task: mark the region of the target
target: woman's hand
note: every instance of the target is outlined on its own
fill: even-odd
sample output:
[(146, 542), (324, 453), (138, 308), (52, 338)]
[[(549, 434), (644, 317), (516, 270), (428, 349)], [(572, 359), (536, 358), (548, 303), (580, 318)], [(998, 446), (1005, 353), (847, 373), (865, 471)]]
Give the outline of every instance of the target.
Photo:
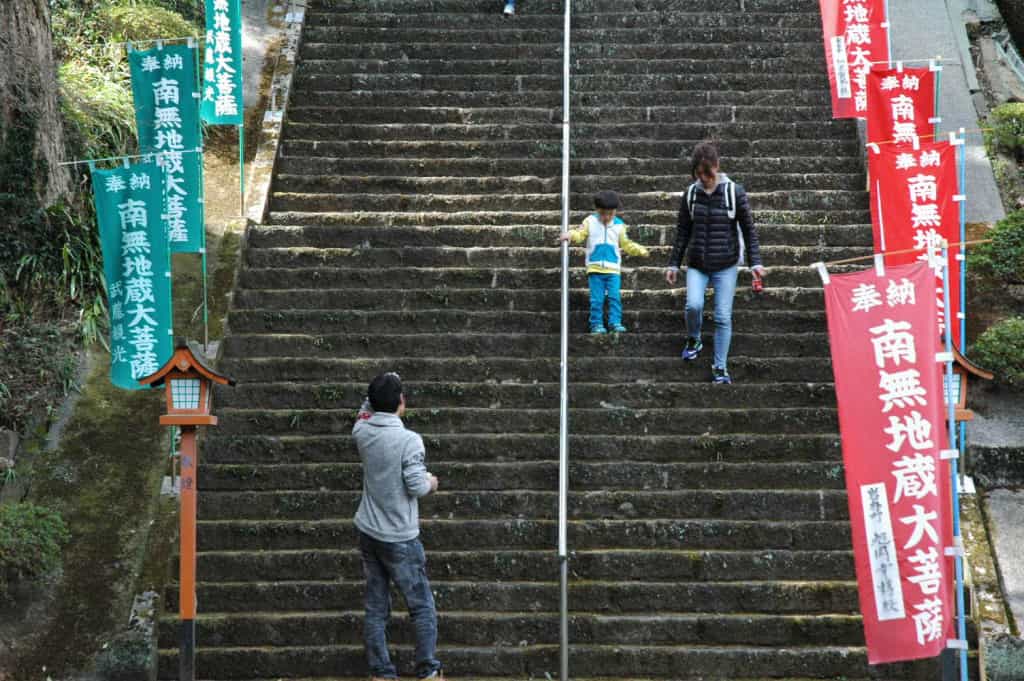
[(670, 285), (674, 285), (677, 283), (678, 275), (678, 269), (672, 268), (667, 268), (665, 274), (666, 281)]
[(556, 238), (555, 243), (558, 245), (571, 239), (571, 232), (566, 232), (561, 234)]
[(766, 274), (766, 268), (760, 265), (759, 265), (752, 268), (751, 269), (754, 275), (755, 275), (759, 278), (764, 278)]

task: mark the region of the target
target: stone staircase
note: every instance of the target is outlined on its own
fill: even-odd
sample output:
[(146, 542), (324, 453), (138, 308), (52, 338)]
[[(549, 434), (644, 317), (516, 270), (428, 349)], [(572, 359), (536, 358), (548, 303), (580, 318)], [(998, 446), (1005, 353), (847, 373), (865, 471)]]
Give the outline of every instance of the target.
[[(240, 385), (216, 396), (221, 425), (206, 438), (200, 477), (198, 672), (202, 679), (340, 678), (365, 676), (361, 637), (362, 581), (351, 519), (359, 499), (360, 468), (348, 434), (367, 381), (381, 369), (399, 370), (410, 388), (408, 425), (422, 433), (442, 491), (421, 504), (424, 542), (440, 614), (440, 655), (452, 678), (544, 678), (558, 673), (557, 486), (559, 255), (553, 244), (560, 220), (561, 3), (523, 0), (520, 17), (502, 21), (497, 0), (311, 0), (268, 223), (252, 227), (232, 311), (223, 367)], [(575, 0), (572, 222), (588, 213), (592, 191), (611, 187), (624, 195), (623, 217), (653, 257), (629, 260), (623, 284), (627, 336), (596, 338), (586, 335), (587, 295), (580, 250), (573, 253), (571, 343), (571, 653), (574, 678), (935, 679), (935, 664), (867, 667), (856, 596), (821, 290), (807, 263), (867, 253), (872, 238), (855, 126), (831, 120), (816, 0)], [(710, 351), (692, 366), (681, 363), (683, 290), (662, 281), (692, 145), (708, 137), (719, 139), (724, 169), (747, 186), (760, 228), (770, 288), (755, 296), (744, 273), (736, 306), (731, 386), (710, 386)], [(176, 591), (171, 588), (160, 632), (161, 679), (177, 678)], [(412, 636), (403, 613), (392, 624), (397, 663), (409, 677)]]

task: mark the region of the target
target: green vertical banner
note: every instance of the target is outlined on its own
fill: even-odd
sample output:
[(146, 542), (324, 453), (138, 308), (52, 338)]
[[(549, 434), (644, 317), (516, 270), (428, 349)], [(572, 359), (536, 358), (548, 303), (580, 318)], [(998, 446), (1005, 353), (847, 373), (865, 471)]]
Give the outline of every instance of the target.
[(145, 51), (130, 51), (129, 58), (140, 149), (145, 154), (154, 151), (156, 162), (164, 171), (163, 217), (171, 252), (200, 252), (205, 246), (204, 221), (201, 186), (203, 154), (197, 151), (202, 148), (198, 95), (196, 91), (196, 48), (184, 45), (172, 45)]
[(171, 282), (168, 251), (161, 214), (163, 172), (154, 162), (109, 170), (92, 169), (92, 181), (107, 285), (111, 332), (111, 381), (115, 386), (126, 389), (143, 389), (137, 379), (147, 376), (163, 366), (173, 353)]
[(240, 0), (206, 0), (206, 31), (204, 55), (203, 90), (201, 113), (203, 121), (217, 125), (243, 125), (243, 58), (241, 34), (241, 13)]

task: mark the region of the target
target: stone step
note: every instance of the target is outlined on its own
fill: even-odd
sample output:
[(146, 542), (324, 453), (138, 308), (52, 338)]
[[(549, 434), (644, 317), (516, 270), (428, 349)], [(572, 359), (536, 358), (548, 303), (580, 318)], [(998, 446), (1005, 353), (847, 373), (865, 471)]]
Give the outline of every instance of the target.
[[(614, 32), (621, 29), (658, 28), (681, 30), (765, 27), (776, 29), (816, 29), (820, 27), (820, 18), (809, 12), (784, 14), (752, 11), (747, 12), (665, 11), (638, 8), (632, 12), (572, 12), (572, 31), (581, 41), (596, 33)], [(496, 20), (493, 11), (483, 12), (479, 6), (476, 12), (461, 11), (421, 13), (359, 11), (355, 12), (311, 12), (306, 27), (333, 27), (400, 30), (407, 29), (429, 29), (466, 30), (492, 26)], [(560, 27), (561, 14), (528, 11), (520, 14), (508, 27), (515, 30), (538, 29), (542, 31)]]
[[(661, 465), (672, 476), (695, 473), (691, 479), (693, 485), (707, 485), (709, 489), (677, 491), (626, 491), (606, 492), (595, 487), (587, 493), (574, 492), (570, 497), (570, 516), (577, 519), (664, 517), (689, 518), (711, 517), (727, 520), (755, 520), (769, 515), (778, 520), (843, 520), (848, 518), (846, 494), (843, 489), (773, 490), (741, 490), (740, 485), (769, 485), (768, 478), (785, 487), (813, 486), (820, 478), (833, 488), (834, 464), (808, 464), (718, 465), (710, 475), (698, 464)], [(221, 465), (205, 466), (200, 473), (200, 517), (206, 520), (257, 519), (308, 520), (353, 517), (361, 499), (361, 473), (342, 466), (302, 464), (304, 471), (289, 471), (286, 464), (267, 467), (267, 472), (254, 475), (253, 487), (235, 492), (222, 490), (245, 483), (242, 477), (255, 467), (238, 466), (230, 470)], [(527, 518), (550, 519), (557, 518), (558, 498), (556, 491), (525, 491), (535, 482), (527, 482), (522, 490), (506, 491), (501, 487), (483, 494), (478, 491), (438, 492), (420, 505), (423, 518), (448, 519), (467, 517), (476, 519)], [(431, 470), (441, 477), (444, 489), (453, 488), (449, 480), (457, 480), (460, 489), (476, 482), (459, 471), (468, 467), (431, 463)], [(630, 464), (628, 468), (637, 470), (618, 489), (641, 483), (633, 480), (656, 478), (659, 464)], [(589, 488), (600, 475), (593, 475), (594, 464), (576, 464), (570, 479), (586, 481), (581, 485), (573, 484), (573, 489)], [(546, 488), (558, 477), (552, 465), (525, 464), (529, 475), (546, 475)], [(739, 472), (736, 489), (714, 489), (715, 478)], [(270, 474), (281, 474), (281, 490), (274, 489)], [(308, 490), (293, 489), (300, 484), (311, 486)], [(760, 472), (766, 476), (763, 482), (755, 478)], [(716, 483), (724, 487), (731, 483)]]
[[(456, 194), (356, 193), (285, 192), (274, 193), (271, 205), (273, 211), (316, 211), (326, 213), (353, 211), (390, 211), (412, 213), (439, 211), (494, 213), (505, 211), (511, 216), (517, 211), (555, 211), (561, 209), (562, 197), (557, 193), (523, 194)], [(857, 222), (861, 222), (868, 216), (869, 194), (863, 191), (816, 190), (797, 193), (782, 191), (748, 193), (754, 214), (769, 210), (817, 212), (821, 206), (833, 206), (836, 211), (857, 212)], [(628, 194), (623, 197), (623, 215), (636, 224), (642, 224), (642, 217), (653, 217), (652, 213), (662, 212), (674, 222), (678, 215), (680, 197), (674, 187), (659, 191)], [(593, 192), (572, 194), (569, 209), (582, 212), (593, 210)]]
[[(406, 89), (386, 89), (378, 85), (373, 89), (354, 89), (350, 91), (305, 91), (297, 94), (306, 106), (334, 107), (402, 107), (414, 102), (417, 106), (472, 107), (490, 108), (503, 106), (518, 107), (527, 102), (532, 106), (559, 107), (562, 102), (561, 88), (505, 91), (498, 92), (475, 89), (441, 89), (435, 90), (417, 89), (414, 99)], [(826, 106), (831, 102), (828, 90), (800, 87), (786, 88), (773, 81), (770, 90), (758, 87), (730, 89), (718, 82), (712, 90), (674, 88), (654, 91), (634, 89), (633, 84), (616, 92), (614, 101), (624, 107), (720, 105), (734, 106), (738, 101), (764, 106)], [(580, 91), (577, 87), (571, 99), (572, 108), (609, 106), (607, 91), (595, 92)], [(861, 147), (854, 137), (849, 142), (850, 147), (859, 151)], [(757, 91), (757, 100), (751, 100), (750, 91)], [(723, 149), (729, 149), (730, 140), (723, 140)], [(856, 126), (851, 123), (851, 132)]]
[[(509, 358), (553, 357), (559, 354), (560, 338), (556, 333), (538, 334), (465, 334), (442, 336), (435, 333), (423, 334), (367, 335), (353, 334), (331, 335), (271, 334), (247, 335), (235, 333), (224, 339), (226, 353), (236, 357), (378, 358), (423, 356), (436, 358), (476, 356), (503, 356)], [(609, 338), (586, 333), (570, 338), (571, 357), (673, 357), (681, 352), (680, 334), (626, 333)], [(735, 354), (768, 357), (785, 357), (794, 356), (825, 358), (829, 356), (828, 336), (823, 333), (791, 334), (738, 332), (733, 334), (731, 349)]]
[[(862, 647), (842, 646), (795, 646), (791, 647), (591, 645), (580, 644), (573, 647), (574, 669), (583, 674), (624, 677), (635, 675), (639, 669), (648, 674), (672, 678), (700, 679), (709, 677), (728, 678), (748, 676), (754, 668), (769, 676), (808, 676), (816, 678), (866, 678), (866, 652)], [(292, 647), (281, 646), (198, 649), (196, 665), (201, 674), (213, 678), (238, 679), (259, 676), (273, 678), (316, 675), (333, 668), (351, 673), (366, 669), (363, 645)], [(447, 669), (459, 670), (461, 678), (474, 678), (500, 670), (512, 678), (522, 679), (557, 675), (559, 655), (558, 645), (517, 645), (502, 647), (443, 647), (439, 652)], [(924, 663), (904, 663), (884, 666), (872, 672), (872, 679), (878, 674), (917, 681), (932, 681), (938, 673), (938, 661), (930, 660)], [(174, 679), (178, 669), (178, 650), (162, 649), (159, 653), (159, 678)], [(403, 673), (412, 674), (413, 652), (412, 646), (394, 646), (395, 662)]]
[[(316, 58), (308, 55), (303, 58), (303, 70), (309, 73), (365, 74), (472, 75), (488, 74), (507, 75), (560, 74), (563, 68), (562, 56), (549, 54), (543, 58), (481, 59), (476, 57), (457, 59), (383, 58)], [(770, 76), (783, 71), (795, 74), (817, 74), (821, 69), (821, 60), (816, 55), (799, 57), (790, 56), (737, 59), (709, 59), (705, 60), (657, 58), (653, 59), (636, 59), (609, 57), (581, 59), (577, 56), (571, 68), (573, 77), (603, 74), (718, 73), (722, 74), (760, 72)]]
[[(477, 225), (411, 226), (400, 225), (392, 226), (254, 225), (249, 229), (247, 245), (252, 248), (284, 247), (387, 248), (421, 246), (455, 248), (473, 248), (507, 246), (526, 247), (554, 244), (561, 230), (557, 225), (534, 224), (530, 225), (486, 226)], [(839, 225), (771, 224), (760, 227), (759, 236), (763, 242), (791, 246), (828, 244), (834, 246), (868, 246), (872, 242), (871, 225)], [(629, 225), (629, 236), (633, 240), (646, 245), (664, 245), (673, 243), (677, 235), (676, 224), (664, 225)], [(582, 221), (584, 215), (570, 215), (570, 226), (574, 227)], [(809, 271), (806, 267), (798, 269), (802, 272)], [(593, 186), (608, 186), (595, 182)], [(793, 271), (783, 267), (779, 271)]]
[[(838, 427), (835, 409), (827, 407), (796, 407), (790, 408), (736, 409), (663, 408), (651, 409), (592, 409), (570, 408), (570, 418), (574, 428), (586, 433), (603, 434), (656, 432), (662, 434), (698, 435), (705, 432), (726, 433), (775, 432), (781, 434), (815, 432), (834, 432)], [(427, 433), (459, 432), (484, 433), (557, 433), (559, 411), (554, 409), (435, 408), (426, 406), (407, 411), (404, 420), (410, 428)], [(220, 409), (218, 430), (225, 435), (242, 434), (254, 428), (265, 434), (320, 434), (349, 432), (354, 424), (355, 415), (352, 411), (287, 409), (279, 410), (253, 409)], [(312, 361), (303, 357), (299, 362)], [(362, 357), (355, 362), (368, 361)]]
[[(443, 158), (400, 158), (306, 157), (284, 156), (277, 159), (278, 173), (291, 175), (318, 174), (423, 177), (504, 177), (529, 176), (541, 178), (560, 177), (560, 159), (557, 154), (546, 158)], [(689, 171), (686, 158), (673, 157), (659, 158), (575, 158), (570, 161), (572, 177), (583, 175), (618, 177), (612, 184), (617, 185), (635, 175), (658, 175), (676, 178), (672, 185), (678, 186), (680, 191), (688, 183)], [(735, 178), (742, 182), (756, 174), (771, 176), (781, 174), (863, 174), (862, 162), (855, 157), (820, 158), (811, 156), (789, 156), (783, 159), (765, 156), (726, 157), (724, 163), (739, 170), (742, 176)], [(328, 110), (317, 108), (307, 108), (304, 112)], [(374, 111), (360, 108), (351, 111)]]
[[(608, 508), (618, 508), (625, 500), (609, 506), (616, 499), (602, 499), (605, 490), (620, 489), (634, 510), (616, 515), (649, 518), (682, 517), (735, 519), (727, 514), (745, 515), (742, 510), (720, 511), (710, 490), (720, 490), (720, 498), (735, 490), (763, 490), (757, 503), (765, 509), (780, 500), (766, 493), (771, 490), (813, 490), (808, 520), (844, 520), (846, 513), (826, 513), (825, 501), (816, 495), (819, 490), (843, 491), (843, 467), (833, 462), (767, 463), (606, 463), (580, 462), (570, 465), (571, 489), (594, 493), (576, 502), (573, 517), (601, 519)], [(432, 462), (428, 468), (442, 480), (442, 489), (453, 491), (436, 502), (433, 497), (423, 500), (421, 516), (440, 519), (522, 517), (551, 519), (556, 518), (558, 462), (464, 463)], [(199, 474), (203, 491), (332, 491), (359, 492), (362, 488), (362, 469), (355, 448), (338, 453), (337, 461), (329, 463), (239, 464), (201, 464)], [(349, 497), (333, 501), (343, 510), (332, 514), (330, 505), (323, 508), (320, 519), (353, 515), (358, 499)], [(674, 493), (680, 490), (701, 490), (707, 495), (706, 504), (700, 504), (700, 496), (688, 499)], [(529, 491), (544, 492), (529, 499), (507, 496)], [(754, 427), (762, 410), (745, 410)], [(752, 505), (743, 519), (759, 519)], [(779, 410), (794, 417), (795, 408)], [(579, 410), (572, 410), (571, 417), (577, 421)]]
[[(586, 408), (639, 408), (664, 405), (739, 408), (773, 405), (792, 407), (835, 406), (834, 386), (830, 383), (786, 383), (745, 385), (741, 391), (722, 391), (721, 387), (704, 382), (612, 383), (586, 382), (569, 385), (569, 401), (572, 406)], [(482, 407), (499, 408), (506, 406), (521, 408), (551, 407), (558, 404), (559, 388), (558, 383), (500, 384), (435, 382), (420, 382), (409, 380), (403, 386), (410, 406), (439, 407)], [(214, 399), (218, 409), (228, 407), (318, 409), (350, 410), (361, 403), (367, 389), (367, 382), (354, 383), (333, 382), (312, 384), (302, 383), (245, 383), (216, 391)]]
[[(252, 248), (246, 252), (246, 265), (253, 268), (374, 268), (414, 267), (492, 269), (531, 267), (540, 270), (560, 266), (562, 250), (553, 244), (530, 247), (487, 247), (455, 248), (427, 246), (391, 248), (318, 248), (314, 247)], [(870, 255), (870, 246), (782, 246), (768, 243), (760, 248), (761, 261), (769, 268), (809, 266), (815, 262)], [(539, 296), (543, 308), (551, 304), (551, 295), (558, 296), (558, 288), (542, 289), (497, 289), (487, 285), (483, 293), (489, 293), (487, 307), (497, 304), (508, 305), (508, 309), (525, 309), (514, 303), (528, 304)], [(647, 244), (649, 256), (624, 256), (627, 273), (632, 266), (665, 267), (671, 255), (672, 247)], [(451, 291), (401, 291), (410, 300), (447, 299), (446, 308), (458, 300), (460, 304), (469, 304), (469, 298), (458, 298), (458, 289)], [(764, 291), (755, 298), (763, 306), (771, 307), (770, 301), (780, 295), (795, 296), (804, 295), (804, 289), (777, 287), (768, 281)], [(586, 256), (584, 247), (571, 247), (570, 255), (572, 265), (583, 266)], [(666, 291), (644, 292), (643, 307), (660, 306), (666, 301), (660, 298), (654, 302), (650, 297), (670, 293)], [(359, 294), (371, 295), (364, 303), (379, 304), (379, 297), (366, 290), (350, 289), (349, 298)], [(335, 299), (323, 308), (352, 304), (354, 310), (364, 306), (356, 301)], [(629, 299), (633, 292), (623, 290), (623, 301)], [(247, 297), (241, 307), (253, 307)], [(670, 295), (682, 297), (682, 290), (678, 289)], [(313, 300), (307, 300), (302, 307), (312, 306)], [(580, 295), (588, 292), (581, 288)], [(819, 304), (820, 297), (812, 301)]]
[[(734, 521), (707, 519), (642, 519), (638, 520), (571, 520), (569, 524), (570, 545), (578, 549), (594, 549), (781, 550), (846, 550), (850, 544), (848, 523), (836, 521)], [(331, 520), (318, 521), (270, 520), (241, 521), (237, 520), (213, 521), (199, 520), (197, 532), (200, 550), (309, 549), (354, 545), (355, 530), (352, 520)], [(424, 541), (429, 547), (444, 550), (508, 549), (537, 549), (554, 546), (557, 532), (556, 521), (522, 519), (482, 520), (442, 520), (424, 519), (421, 523)]]
[[(816, 581), (678, 582), (674, 579), (662, 582), (599, 582), (572, 578), (570, 582), (570, 602), (586, 605), (585, 611), (596, 613), (650, 613), (658, 611), (701, 613), (831, 614), (856, 614), (858, 605), (856, 583), (852, 581)], [(363, 602), (364, 583), (361, 576), (350, 580), (308, 580), (277, 582), (198, 582), (198, 598), (204, 612), (316, 611), (346, 609)], [(558, 609), (558, 582), (434, 581), (432, 585), (439, 611), (476, 610), (491, 612), (552, 612)], [(167, 588), (167, 612), (177, 610), (177, 584)], [(553, 579), (557, 575), (557, 557), (551, 548), (546, 561)], [(353, 536), (342, 539), (350, 546), (355, 545)], [(427, 546), (428, 570), (433, 548)], [(204, 529), (201, 525), (199, 535), (201, 543)]]
[[(809, 462), (826, 461), (840, 464), (841, 455), (838, 434), (792, 434), (782, 438), (767, 434), (727, 435), (704, 433), (698, 437), (680, 438), (676, 436), (623, 434), (599, 435), (572, 433), (569, 438), (569, 455), (573, 461), (611, 462), (620, 460), (670, 462)], [(332, 462), (337, 460), (340, 452), (351, 452), (355, 446), (349, 433), (313, 436), (302, 434), (274, 436), (250, 432), (244, 435), (222, 435), (215, 429), (209, 429), (203, 442), (202, 459), (207, 462), (238, 463)], [(428, 455), (433, 462), (462, 461), (558, 461), (558, 440), (548, 434), (436, 434), (424, 433), (423, 437)]]
[[(348, 268), (254, 268), (246, 267), (240, 272), (239, 289), (304, 289), (313, 284), (323, 288), (336, 289), (353, 288), (387, 290), (408, 288), (471, 289), (489, 288), (510, 289), (533, 287), (559, 288), (561, 273), (554, 269), (418, 267)], [(764, 281), (766, 287), (797, 288), (811, 288), (821, 281), (818, 274), (806, 267), (772, 267)], [(623, 289), (654, 289), (666, 287), (664, 266), (632, 268), (621, 275)], [(573, 268), (570, 273), (570, 287), (578, 289), (587, 288), (587, 272), (581, 268)], [(739, 274), (738, 287), (750, 287), (752, 276), (747, 269)], [(555, 326), (546, 325), (543, 331), (548, 332), (558, 328), (556, 319)], [(648, 330), (634, 325), (630, 331)], [(580, 327), (577, 332), (587, 331), (586, 327)], [(509, 329), (517, 329), (510, 324)]]
[[(322, 381), (329, 376), (372, 377), (384, 371), (398, 371), (401, 375), (421, 381), (485, 382), (557, 382), (560, 362), (555, 358), (513, 359), (500, 357), (449, 359), (423, 358), (355, 359), (285, 358), (244, 358), (224, 357), (219, 365), (224, 372), (240, 381), (252, 380), (262, 382), (291, 381)], [(686, 364), (676, 356), (664, 358), (622, 358), (611, 364), (601, 358), (574, 358), (569, 365), (569, 382), (592, 380), (598, 374), (610, 382), (629, 382), (657, 376), (674, 380), (695, 380), (710, 379), (711, 352), (705, 352), (698, 360)], [(729, 356), (729, 372), (736, 383), (809, 382), (830, 382), (833, 377), (830, 359), (824, 358), (776, 358)], [(743, 389), (738, 385), (731, 387), (719, 386), (726, 390)]]
[[(562, 146), (558, 141), (495, 141), (379, 140), (301, 141), (288, 138), (282, 144), (282, 157), (323, 158), (356, 157), (385, 159), (403, 156), (414, 158), (459, 158), (475, 161), (485, 158), (508, 158), (559, 160)], [(857, 146), (845, 139), (833, 138), (814, 140), (799, 139), (739, 140), (723, 142), (722, 157), (754, 156), (809, 155), (818, 150), (822, 153), (850, 159), (856, 158)], [(638, 158), (688, 158), (695, 145), (708, 135), (699, 135), (689, 139), (645, 140), (628, 142), (629, 147), (636, 149)], [(605, 156), (618, 158), (625, 143), (620, 140), (577, 140), (571, 146), (572, 157), (579, 159), (600, 159)], [(710, 123), (705, 129), (710, 136), (715, 133)], [(679, 159), (676, 167), (681, 167), (684, 161)], [(680, 184), (686, 184), (686, 179), (681, 179)]]
[[(559, 328), (559, 312), (522, 312), (447, 310), (429, 307), (403, 311), (349, 310), (300, 310), (232, 309), (228, 316), (230, 328), (239, 333), (391, 333), (398, 327), (410, 333), (506, 332), (551, 333)], [(735, 329), (763, 328), (782, 333), (820, 332), (825, 329), (825, 311), (761, 310), (752, 307), (748, 309), (734, 309), (733, 322)], [(647, 332), (678, 333), (681, 343), (685, 330), (682, 307), (671, 310), (627, 310), (623, 311), (623, 321), (631, 332)], [(587, 308), (570, 311), (570, 332), (583, 333), (589, 330)], [(713, 323), (710, 309), (705, 309), (705, 323)]]
[[(561, 178), (552, 177), (522, 176), (461, 177), (457, 176), (416, 177), (406, 176), (333, 175), (305, 173), (291, 174), (279, 172), (275, 180), (275, 191), (280, 193), (301, 192), (319, 193), (418, 194), (468, 195), (473, 194), (548, 194), (561, 192)], [(863, 192), (865, 184), (863, 173), (835, 174), (774, 174), (766, 175), (744, 172), (742, 181), (749, 191), (764, 192), (802, 190), (806, 191), (839, 190)], [(569, 190), (577, 195), (595, 187), (615, 187), (627, 202), (632, 194), (652, 192), (684, 192), (686, 184), (677, 173), (651, 176), (633, 175), (625, 178), (615, 175), (577, 175), (571, 182)], [(439, 126), (427, 126), (436, 130)]]
[[(571, 551), (569, 561), (573, 580), (620, 582), (642, 581), (697, 582), (744, 582), (768, 580), (792, 580), (798, 575), (807, 580), (842, 581), (851, 579), (854, 572), (852, 551), (695, 551), (654, 549), (638, 551), (623, 550)], [(361, 557), (357, 548), (347, 546), (318, 550), (271, 551), (215, 551), (199, 553), (198, 568), (201, 581), (208, 583), (243, 581), (359, 581), (362, 575)], [(533, 551), (512, 550), (452, 552), (429, 550), (429, 576), (434, 582), (479, 580), (485, 582), (551, 582), (553, 577), (550, 548)], [(178, 561), (173, 559), (172, 567), (177, 578)]]
[[(558, 19), (551, 21), (546, 28), (518, 28), (516, 24), (504, 25), (495, 16), (495, 20), (473, 28), (366, 27), (306, 25), (303, 36), (313, 42), (324, 43), (370, 42), (395, 44), (398, 50), (402, 44), (435, 40), (441, 42), (448, 40), (459, 43), (477, 42), (481, 44), (506, 45), (540, 44), (553, 46), (562, 43), (561, 25)], [(791, 41), (808, 42), (821, 38), (821, 26), (807, 28), (748, 25), (744, 26), (702, 27), (686, 30), (671, 25), (658, 27), (623, 27), (615, 26), (572, 30), (572, 39), (578, 43), (631, 44), (646, 42), (703, 41), (710, 43), (775, 43)], [(821, 81), (825, 74), (823, 69), (819, 78), (809, 81), (810, 87), (827, 89), (827, 81)], [(585, 89), (594, 89), (594, 86), (580, 85)], [(784, 72), (775, 78), (786, 78)]]
[[(373, 289), (307, 289), (237, 290), (233, 302), (240, 308), (291, 310), (301, 309), (338, 310), (413, 310), (433, 308), (495, 310), (538, 312), (558, 310), (559, 294), (558, 289), (455, 289), (430, 291), (396, 290), (384, 294)], [(823, 305), (822, 289), (766, 287), (760, 294), (746, 288), (737, 290), (735, 306), (740, 309), (775, 310), (819, 310)], [(681, 288), (661, 290), (622, 291), (621, 298), (625, 309), (661, 310), (670, 314), (680, 314), (685, 308), (685, 291)], [(577, 310), (589, 310), (589, 290), (572, 288), (569, 293), (570, 307)], [(252, 251), (250, 257), (256, 256), (258, 252)], [(290, 265), (302, 265), (291, 261)]]
[[(715, 12), (723, 14), (735, 14), (743, 12), (771, 13), (788, 15), (802, 13), (816, 15), (819, 6), (810, 0), (635, 0), (632, 7), (641, 12)], [(415, 14), (444, 13), (479, 13), (482, 5), (475, 0), (311, 0), (309, 7), (317, 13), (345, 13), (362, 12)], [(621, 0), (576, 0), (573, 6), (573, 12), (619, 14), (624, 9)], [(556, 20), (562, 16), (565, 7), (557, 0), (534, 0), (527, 12), (531, 14), (551, 15)], [(489, 21), (501, 25), (491, 13)]]
[[(600, 615), (573, 613), (570, 623), (570, 639), (578, 644), (649, 645), (748, 645), (767, 646), (791, 644), (796, 641), (820, 645), (864, 645), (861, 617), (847, 615), (784, 616), (762, 615), (703, 615), (660, 613), (656, 615)], [(241, 646), (358, 645), (362, 643), (363, 611), (348, 610), (311, 613), (277, 613), (200, 615), (197, 619), (197, 640), (212, 648)], [(492, 646), (557, 645), (559, 641), (559, 621), (557, 613), (505, 613), (493, 616), (472, 612), (441, 612), (438, 618), (438, 638), (447, 645)], [(411, 645), (416, 642), (409, 617), (398, 617), (389, 631), (389, 641), (399, 645)], [(159, 622), (159, 646), (167, 648), (177, 647), (180, 626), (176, 619), (164, 618)]]
[[(308, 36), (299, 48), (302, 61), (321, 59), (436, 60), (554, 60), (561, 63), (561, 43), (486, 44), (446, 40), (442, 43), (435, 42), (413, 41), (397, 45), (392, 42), (359, 41), (347, 43), (314, 41)], [(607, 44), (591, 42), (573, 42), (571, 49), (574, 64), (581, 66), (595, 59), (693, 60), (730, 59), (775, 59), (788, 58), (800, 61), (817, 59), (820, 64), (824, 58), (823, 42), (819, 39), (806, 41), (791, 40), (780, 43), (765, 43), (706, 44), (688, 40), (689, 36), (682, 35), (680, 41), (662, 44)]]

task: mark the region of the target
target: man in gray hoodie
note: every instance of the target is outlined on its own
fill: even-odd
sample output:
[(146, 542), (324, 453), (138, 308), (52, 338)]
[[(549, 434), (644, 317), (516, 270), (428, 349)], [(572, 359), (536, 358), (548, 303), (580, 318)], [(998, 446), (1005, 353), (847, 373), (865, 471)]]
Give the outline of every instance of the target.
[(406, 601), (416, 638), (415, 656), (417, 677), (421, 679), (440, 679), (442, 664), (436, 659), (437, 621), (434, 600), (426, 572), (426, 558), (419, 536), (418, 499), (437, 490), (438, 480), (426, 470), (424, 443), (418, 434), (405, 428), (401, 418), (405, 411), (405, 401), (400, 378), (395, 372), (377, 375), (369, 385), (368, 396), (359, 413), (352, 433), (363, 465), (363, 493), (355, 518), (366, 582), (364, 640), (372, 679), (396, 679), (399, 675), (389, 656), (386, 631), (391, 612), (390, 583), (394, 583)]

